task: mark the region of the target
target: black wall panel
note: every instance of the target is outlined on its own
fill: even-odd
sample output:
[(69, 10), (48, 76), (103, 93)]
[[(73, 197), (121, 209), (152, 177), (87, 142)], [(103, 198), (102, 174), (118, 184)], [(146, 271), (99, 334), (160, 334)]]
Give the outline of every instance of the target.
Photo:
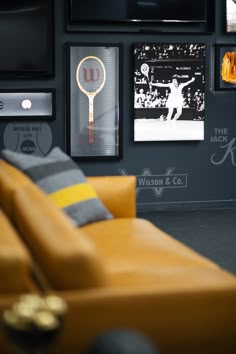
[[(235, 112), (236, 102), (236, 91), (214, 91), (214, 53), (213, 48), (215, 43), (236, 43), (236, 34), (227, 34), (224, 30), (224, 1), (216, 0), (215, 17), (215, 30), (211, 33), (187, 33), (174, 33), (137, 31), (119, 32), (105, 31), (101, 32), (95, 27), (95, 31), (82, 32), (78, 31), (66, 31), (66, 10), (63, 0), (57, 0), (55, 8), (55, 77), (51, 79), (35, 80), (0, 80), (0, 90), (41, 89), (56, 89), (56, 117), (54, 121), (45, 122), (36, 129), (30, 119), (18, 127), (14, 121), (10, 122), (0, 120), (0, 148), (5, 147), (6, 136), (14, 141), (17, 132), (21, 132), (21, 139), (28, 140), (27, 129), (29, 134), (36, 130), (41, 131), (40, 140), (35, 151), (43, 155), (53, 146), (58, 145), (65, 150), (66, 124), (66, 78), (65, 43), (70, 42), (123, 43), (123, 69), (120, 74), (123, 80), (123, 113), (121, 119), (123, 119), (123, 158), (119, 161), (80, 161), (80, 165), (87, 175), (137, 175), (137, 205), (139, 210), (151, 210), (193, 208), (205, 207), (210, 208), (236, 206), (236, 116)], [(206, 112), (204, 141), (172, 141), (135, 143), (133, 137), (133, 64), (132, 45), (136, 42), (166, 43), (206, 43)], [(12, 129), (12, 135), (8, 132)], [(11, 147), (15, 146), (12, 141)]]

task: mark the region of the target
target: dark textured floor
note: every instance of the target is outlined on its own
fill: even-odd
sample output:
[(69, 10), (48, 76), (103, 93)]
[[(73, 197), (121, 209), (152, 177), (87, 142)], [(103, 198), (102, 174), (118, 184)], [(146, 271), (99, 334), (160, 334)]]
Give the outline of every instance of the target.
[(158, 227), (205, 256), (209, 258), (227, 270), (236, 274), (236, 208), (232, 209), (212, 209), (181, 211), (166, 211), (144, 212), (138, 212), (138, 216), (145, 218), (153, 222)]

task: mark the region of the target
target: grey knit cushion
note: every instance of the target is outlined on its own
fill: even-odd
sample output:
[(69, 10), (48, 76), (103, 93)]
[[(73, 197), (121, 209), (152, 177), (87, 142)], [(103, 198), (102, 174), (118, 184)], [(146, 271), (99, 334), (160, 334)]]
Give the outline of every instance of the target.
[(77, 226), (81, 226), (96, 221), (113, 218), (112, 216), (100, 200), (91, 184), (87, 180), (83, 172), (74, 161), (59, 148), (55, 147), (46, 157), (41, 157), (19, 153), (8, 150), (2, 150), (2, 155), (5, 160), (20, 169), (34, 181), (43, 191), (47, 193), (54, 202), (68, 214)]

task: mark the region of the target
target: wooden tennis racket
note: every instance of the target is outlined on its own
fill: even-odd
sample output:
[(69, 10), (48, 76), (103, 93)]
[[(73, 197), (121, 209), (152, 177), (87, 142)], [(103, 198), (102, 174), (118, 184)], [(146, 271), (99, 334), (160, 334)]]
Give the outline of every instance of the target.
[(93, 135), (94, 127), (94, 99), (97, 94), (103, 89), (106, 79), (106, 70), (104, 64), (98, 57), (94, 56), (85, 56), (79, 63), (77, 67), (76, 74), (76, 79), (79, 89), (88, 97), (89, 103), (89, 143), (94, 143), (94, 133)]

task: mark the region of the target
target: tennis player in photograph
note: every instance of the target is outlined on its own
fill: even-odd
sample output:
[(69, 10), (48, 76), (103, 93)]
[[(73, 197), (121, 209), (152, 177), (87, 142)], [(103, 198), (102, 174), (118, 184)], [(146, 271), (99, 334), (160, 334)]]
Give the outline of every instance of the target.
[[(180, 76), (176, 75), (172, 75), (172, 82), (168, 83), (156, 83), (150, 82), (150, 86), (165, 87), (169, 88), (170, 89), (170, 93), (167, 100), (166, 105), (168, 109), (168, 113), (166, 119), (167, 121), (180, 119), (179, 118), (182, 113), (184, 103), (184, 99), (182, 93), (183, 88), (188, 85), (195, 81), (195, 79), (193, 76), (190, 80), (183, 83), (180, 82)], [(172, 120), (172, 117), (174, 110), (176, 108), (176, 112)]]

